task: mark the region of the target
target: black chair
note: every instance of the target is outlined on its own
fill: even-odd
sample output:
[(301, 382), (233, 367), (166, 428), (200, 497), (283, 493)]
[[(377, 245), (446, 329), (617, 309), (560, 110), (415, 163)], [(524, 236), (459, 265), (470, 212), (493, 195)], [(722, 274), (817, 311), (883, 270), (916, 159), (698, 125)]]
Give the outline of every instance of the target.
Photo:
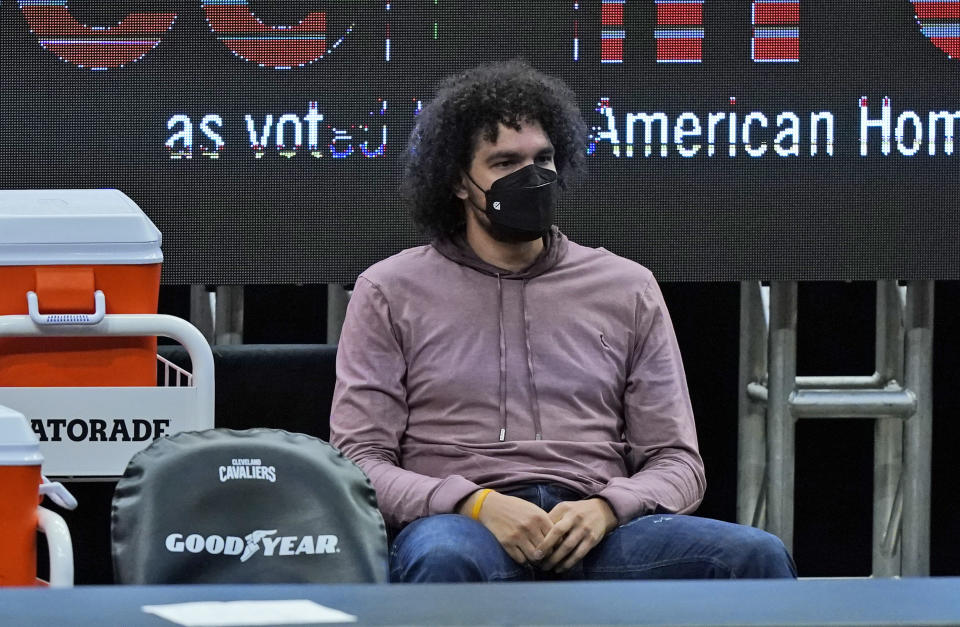
[[(311, 435), (329, 440), (329, 416), (335, 382), (336, 345), (320, 344), (289, 345), (252, 344), (248, 345), (216, 345), (212, 347), (215, 366), (215, 425), (220, 428), (244, 429), (259, 427), (273, 427)], [(158, 354), (179, 366), (191, 370), (186, 349), (178, 345), (163, 345), (158, 348)]]
[(273, 429), (214, 429), (163, 437), (133, 457), (115, 490), (112, 506), (111, 535), (115, 580), (123, 584), (199, 583), (228, 583), (387, 582), (387, 544), (384, 522), (376, 505), (375, 492), (363, 472), (327, 443), (310, 436)]

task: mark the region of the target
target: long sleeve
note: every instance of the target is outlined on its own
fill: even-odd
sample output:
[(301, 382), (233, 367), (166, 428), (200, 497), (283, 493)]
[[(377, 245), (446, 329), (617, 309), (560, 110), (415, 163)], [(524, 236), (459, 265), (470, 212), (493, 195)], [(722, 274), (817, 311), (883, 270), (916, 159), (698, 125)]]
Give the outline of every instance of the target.
[(407, 367), (399, 334), (393, 322), (388, 301), (379, 287), (361, 275), (357, 282), (348, 308), (339, 343), (336, 368), (337, 378), (331, 413), (331, 442), (365, 471), (376, 490), (379, 506), (388, 525), (400, 526), (422, 516), (452, 512), (458, 502), (479, 487), (458, 474), (440, 479), (405, 470), (401, 466), (401, 443), (408, 419), (406, 384)]
[(609, 502), (622, 524), (640, 515), (660, 511), (683, 513), (693, 511), (702, 500), (705, 488), (704, 468), (698, 449), (696, 429), (679, 348), (662, 294), (655, 280), (651, 277), (638, 299), (636, 312), (636, 336), (624, 394), (624, 420), (628, 467), (634, 473), (630, 476), (613, 478), (598, 494)]

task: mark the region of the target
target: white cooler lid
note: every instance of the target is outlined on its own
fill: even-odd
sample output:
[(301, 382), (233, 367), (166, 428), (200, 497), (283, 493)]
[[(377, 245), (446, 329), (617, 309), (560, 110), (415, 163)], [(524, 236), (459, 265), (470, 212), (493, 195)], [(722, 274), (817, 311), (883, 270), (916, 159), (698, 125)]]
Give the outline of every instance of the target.
[(42, 465), (43, 457), (40, 452), (38, 440), (24, 415), (0, 404), (0, 466)]
[(87, 264), (150, 264), (162, 262), (161, 234), (147, 216), (128, 196), (114, 189), (55, 190), (0, 190), (0, 266)]

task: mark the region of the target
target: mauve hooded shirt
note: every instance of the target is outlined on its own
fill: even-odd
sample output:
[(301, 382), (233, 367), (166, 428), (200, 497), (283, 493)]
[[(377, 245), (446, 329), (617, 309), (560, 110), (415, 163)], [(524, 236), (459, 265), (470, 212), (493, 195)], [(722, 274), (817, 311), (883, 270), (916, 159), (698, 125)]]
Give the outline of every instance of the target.
[(649, 269), (604, 250), (576, 245), (554, 228), (541, 255), (523, 272), (508, 272), (481, 261), (461, 237), (409, 249), (372, 266), (358, 277), (343, 326), (337, 356), (337, 379), (331, 414), (331, 442), (365, 471), (374, 486), (386, 523), (397, 528), (419, 517), (453, 512), (460, 501), (481, 487), (505, 490), (534, 482), (564, 485), (588, 497), (604, 497), (622, 524), (647, 512), (692, 512), (702, 499), (706, 483), (679, 349), (660, 289)]

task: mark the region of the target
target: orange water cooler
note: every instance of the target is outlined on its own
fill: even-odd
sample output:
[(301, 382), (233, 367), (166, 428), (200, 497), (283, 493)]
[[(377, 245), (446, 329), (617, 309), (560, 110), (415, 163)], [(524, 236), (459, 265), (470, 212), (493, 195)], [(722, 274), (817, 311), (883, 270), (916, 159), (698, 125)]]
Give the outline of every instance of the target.
[[(156, 314), (162, 258), (160, 232), (132, 200), (118, 190), (0, 190), (0, 315), (29, 314), (37, 324), (96, 324), (104, 314)], [(0, 387), (97, 386), (152, 386), (156, 384), (156, 337), (80, 337), (0, 338)]]
[(49, 585), (57, 587), (72, 587), (74, 571), (72, 541), (66, 523), (60, 515), (37, 505), (43, 494), (50, 496), (57, 504), (68, 509), (74, 509), (78, 503), (59, 482), (48, 483), (41, 474), (42, 455), (39, 450), (39, 444), (26, 419), (22, 414), (0, 405), (0, 484), (2, 491), (0, 502), (0, 586), (30, 586), (44, 583), (37, 580), (37, 563), (36, 535), (38, 530), (47, 536), (49, 563)]
[[(37, 437), (45, 475), (55, 477), (113, 477), (122, 475), (129, 459), (155, 439), (179, 431), (208, 429), (214, 427), (214, 384), (212, 351), (203, 335), (186, 320), (157, 313), (161, 259), (161, 234), (134, 202), (117, 190), (46, 190), (42, 191), (0, 191), (0, 404), (22, 414)], [(188, 350), (192, 373), (156, 356), (156, 336), (170, 337)]]

